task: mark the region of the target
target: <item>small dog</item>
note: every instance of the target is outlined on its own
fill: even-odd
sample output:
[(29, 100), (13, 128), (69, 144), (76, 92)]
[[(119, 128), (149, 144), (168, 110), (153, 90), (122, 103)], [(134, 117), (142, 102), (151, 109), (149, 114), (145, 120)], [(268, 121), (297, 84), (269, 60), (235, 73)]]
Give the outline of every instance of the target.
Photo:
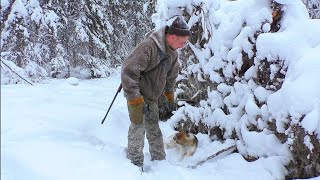
[(167, 141), (165, 144), (165, 148), (168, 149), (173, 148), (177, 148), (179, 151), (179, 158), (178, 160), (179, 162), (183, 160), (185, 156), (192, 156), (195, 152), (197, 148), (198, 143), (198, 139), (197, 138), (194, 134), (186, 132), (178, 132), (168, 137)]

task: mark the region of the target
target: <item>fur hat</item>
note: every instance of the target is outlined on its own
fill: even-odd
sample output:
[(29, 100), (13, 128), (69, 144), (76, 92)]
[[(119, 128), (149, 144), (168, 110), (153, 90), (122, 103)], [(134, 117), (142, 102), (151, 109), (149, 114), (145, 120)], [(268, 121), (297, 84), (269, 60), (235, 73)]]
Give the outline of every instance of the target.
[(167, 33), (170, 34), (180, 36), (190, 36), (191, 34), (191, 32), (188, 27), (186, 22), (185, 21), (183, 17), (179, 16), (173, 21), (173, 23), (169, 26), (167, 28)]

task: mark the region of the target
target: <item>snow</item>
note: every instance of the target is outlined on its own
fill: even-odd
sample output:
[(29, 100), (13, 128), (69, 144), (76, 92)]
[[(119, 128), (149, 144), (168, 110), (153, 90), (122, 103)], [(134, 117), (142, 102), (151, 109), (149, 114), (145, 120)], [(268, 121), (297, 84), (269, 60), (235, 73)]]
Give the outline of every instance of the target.
[(143, 13), (145, 14), (147, 12), (149, 4), (149, 2), (147, 2), (143, 4)]
[(248, 154), (254, 157), (268, 157), (276, 155), (281, 156), (286, 156), (290, 153), (288, 149), (287, 150), (286, 145), (280, 143), (278, 138), (273, 134), (271, 134), (265, 135), (265, 133), (253, 132), (249, 132), (247, 128), (243, 126), (242, 129), (242, 136), (244, 141), (249, 143), (245, 143), (246, 148), (247, 150), (247, 154)]
[(262, 102), (266, 101), (267, 97), (271, 94), (271, 92), (262, 87), (257, 87), (254, 91), (255, 98), (256, 96), (258, 100), (260, 102)]
[[(319, 132), (320, 130), (320, 122), (316, 120), (319, 119), (320, 119), (320, 109), (319, 102), (317, 102), (317, 104), (315, 106), (314, 110), (313, 110), (305, 116), (301, 122), (301, 124), (306, 130), (309, 134), (312, 134), (313, 132)], [(318, 137), (316, 138), (320, 139), (320, 134), (318, 133)]]
[[(8, 0), (2, 0), (3, 1), (0, 1), (1, 6), (5, 11), (9, 6), (10, 4)], [(1, 18), (2, 18), (2, 17), (1, 16)]]
[(226, 94), (231, 92), (232, 87), (225, 84), (226, 83), (222, 83), (218, 85), (217, 88), (221, 93)]
[(70, 77), (66, 79), (67, 83), (71, 85), (76, 86), (79, 84), (79, 79), (78, 79), (74, 77)]
[[(27, 84), (11, 85), (1, 85), (1, 135), (2, 139), (1, 148), (1, 160), (2, 168), (1, 179), (100, 179), (108, 178), (127, 179), (222, 179), (254, 179), (258, 176), (262, 179), (271, 179), (285, 176), (282, 164), (278, 164), (277, 156), (260, 159), (254, 162), (248, 162), (238, 153), (223, 156), (213, 159), (194, 169), (188, 167), (202, 160), (220, 150), (236, 143), (230, 139), (225, 142), (212, 141), (208, 135), (198, 133), (199, 146), (194, 156), (185, 159), (181, 162), (176, 161), (177, 151), (173, 149), (167, 150), (167, 160), (152, 162), (148, 149), (147, 141), (144, 149), (145, 157), (145, 167), (147, 172), (141, 174), (138, 169), (125, 157), (124, 149), (127, 143), (127, 132), (129, 125), (129, 118), (126, 105), (126, 101), (121, 90), (105, 122), (101, 126), (101, 122), (120, 82), (120, 76), (105, 79), (91, 80), (82, 80), (78, 86), (71, 86), (63, 80), (51, 80), (44, 84), (36, 84), (32, 86)], [(159, 122), (165, 139), (175, 132), (169, 123)], [(270, 144), (271, 152), (281, 151), (279, 143), (272, 142), (276, 139), (270, 138)], [(254, 143), (260, 140), (254, 135), (248, 133), (245, 137), (252, 138)], [(269, 165), (276, 165), (271, 172)], [(274, 149), (271, 145), (279, 144)]]
[(13, 16), (17, 14), (14, 13), (17, 13), (18, 15), (18, 17), (23, 17), (27, 16), (28, 12), (27, 14), (27, 9), (26, 9), (22, 0), (18, 0), (16, 1), (15, 1), (12, 7), (11, 15)]
[(249, 116), (256, 117), (254, 116), (260, 115), (260, 111), (259, 107), (255, 104), (253, 96), (251, 96), (251, 97), (247, 99), (247, 101), (245, 105), (245, 109)]
[[(270, 111), (274, 117), (283, 118), (289, 113), (296, 117), (300, 116), (303, 114), (307, 114), (315, 110), (315, 111), (320, 111), (316, 109), (316, 105), (319, 101), (320, 97), (319, 91), (320, 87), (320, 70), (319, 72), (320, 65), (318, 53), (320, 49), (320, 45), (319, 47), (311, 48), (305, 52), (305, 53), (297, 62), (290, 71), (288, 69), (287, 77), (284, 82), (282, 88), (268, 97), (268, 103)], [(315, 119), (309, 122), (317, 121), (315, 123), (320, 123), (320, 116), (313, 116)], [(308, 128), (307, 124), (303, 122), (303, 127)], [(316, 134), (320, 134), (320, 130), (315, 130)]]
[[(7, 21), (4, 22), (4, 28), (1, 30), (4, 32), (1, 32), (1, 38), (0, 47), (2, 48), (9, 35), (10, 30), (6, 29), (10, 27), (10, 23), (14, 22), (16, 19), (17, 18), (22, 18), (26, 16), (27, 16), (27, 10), (24, 5), (22, 1), (20, 0), (18, 0), (13, 3), (12, 8), (10, 12), (10, 13), (7, 18), (8, 18)], [(5, 10), (10, 4), (8, 1), (4, 0), (5, 1), (1, 1), (1, 7), (3, 4)], [(1, 21), (2, 19), (3, 18), (1, 14)]]

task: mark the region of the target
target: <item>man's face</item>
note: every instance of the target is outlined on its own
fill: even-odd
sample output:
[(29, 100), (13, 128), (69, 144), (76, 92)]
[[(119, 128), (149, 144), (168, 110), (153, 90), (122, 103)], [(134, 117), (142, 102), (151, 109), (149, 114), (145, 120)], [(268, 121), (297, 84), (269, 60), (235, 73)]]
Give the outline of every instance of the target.
[(189, 36), (182, 36), (170, 35), (170, 37), (169, 37), (171, 41), (170, 41), (169, 45), (172, 49), (176, 50), (176, 49), (184, 47), (187, 43), (189, 38)]

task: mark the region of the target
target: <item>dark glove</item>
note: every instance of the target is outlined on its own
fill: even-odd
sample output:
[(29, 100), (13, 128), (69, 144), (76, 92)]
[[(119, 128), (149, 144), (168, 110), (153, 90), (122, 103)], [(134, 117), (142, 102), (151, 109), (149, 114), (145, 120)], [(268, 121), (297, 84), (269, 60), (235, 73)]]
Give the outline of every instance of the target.
[(141, 124), (143, 121), (143, 104), (144, 100), (143, 97), (139, 97), (137, 98), (128, 100), (128, 109), (131, 122), (137, 124)]

